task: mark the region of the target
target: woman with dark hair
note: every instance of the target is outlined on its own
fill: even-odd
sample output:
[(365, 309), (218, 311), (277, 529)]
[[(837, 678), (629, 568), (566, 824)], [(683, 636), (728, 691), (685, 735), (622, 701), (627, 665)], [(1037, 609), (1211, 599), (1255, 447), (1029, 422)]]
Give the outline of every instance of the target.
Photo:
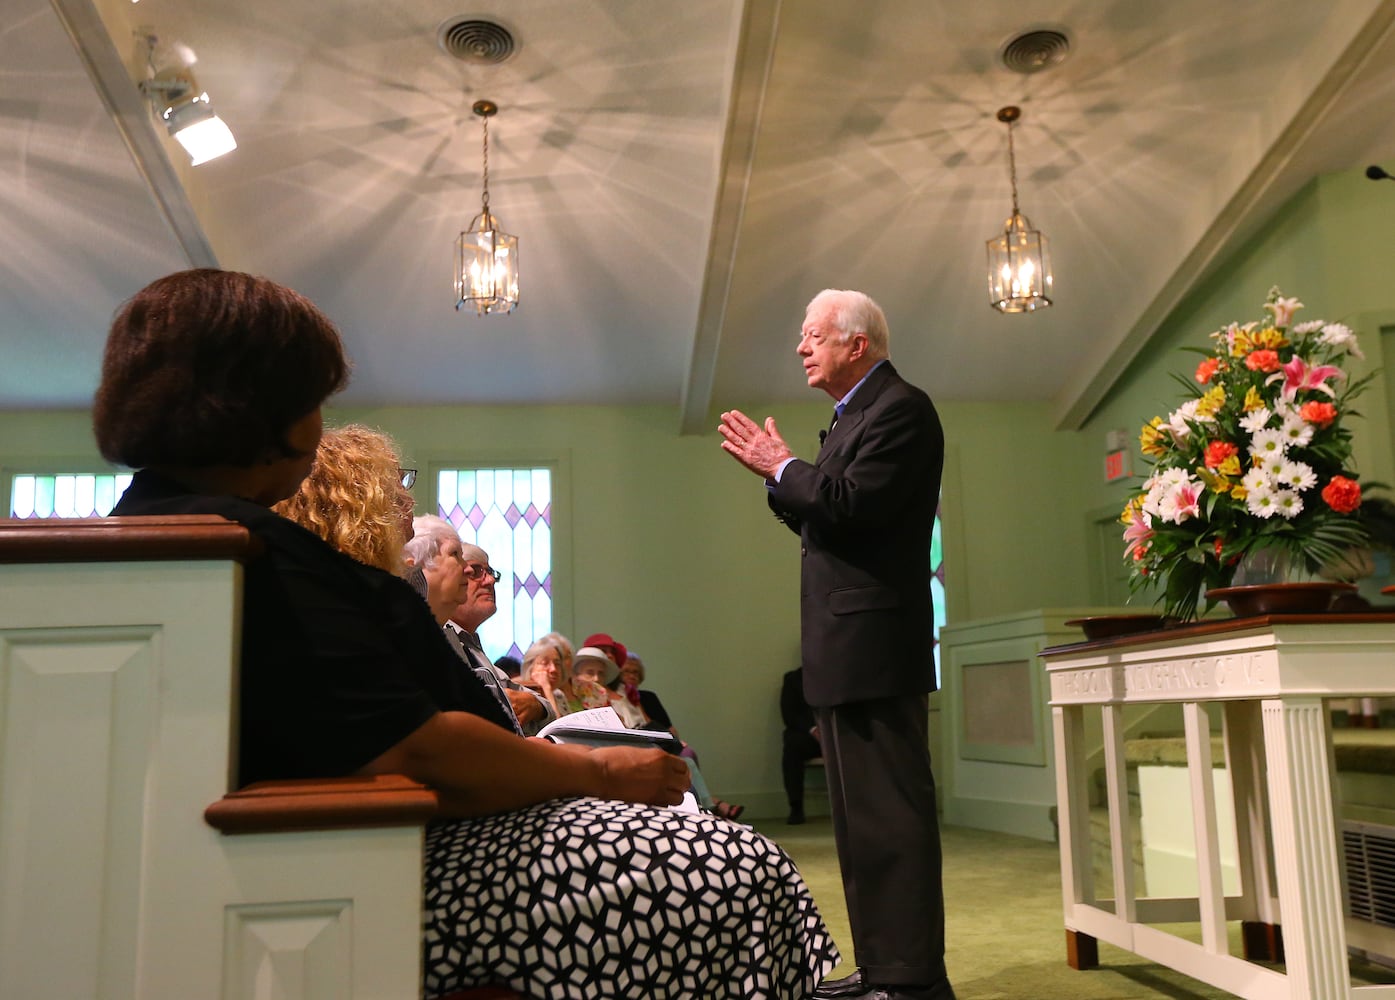
[(268, 466), (278, 459), (296, 459), (295, 465), (278, 471), (290, 475), (304, 460), (307, 473), (319, 439), (319, 410), (324, 401), (347, 384), (350, 367), (335, 326), (307, 299), (268, 280), (233, 272), (199, 268), (158, 279), (126, 303), (115, 317), (104, 354), (102, 378), (94, 403), (93, 420), (98, 447), (107, 459), (133, 468), (162, 467)]
[[(686, 765), (661, 751), (615, 747), (586, 752), (516, 735), (495, 700), (460, 663), (420, 597), (397, 576), (356, 561), (269, 508), (292, 495), (310, 470), (321, 433), (321, 405), (346, 379), (348, 367), (336, 329), (308, 300), (263, 278), (199, 269), (161, 278), (121, 308), (110, 331), (94, 413), (97, 441), (108, 459), (139, 468), (113, 514), (219, 514), (249, 528), (264, 548), (244, 572), (239, 781), (400, 772), (437, 790), (444, 819), (430, 825), (426, 839), (424, 992), (429, 997), (500, 980), (532, 997), (804, 997), (839, 958), (795, 867), (777, 846), (743, 827), (656, 806), (678, 803), (689, 781)], [(720, 935), (691, 934), (696, 924), (724, 928)]]

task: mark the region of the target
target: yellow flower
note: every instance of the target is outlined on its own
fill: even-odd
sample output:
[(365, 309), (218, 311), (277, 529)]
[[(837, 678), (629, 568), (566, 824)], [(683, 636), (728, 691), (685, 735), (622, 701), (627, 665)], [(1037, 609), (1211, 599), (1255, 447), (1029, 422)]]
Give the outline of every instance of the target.
[(1289, 346), (1290, 342), (1280, 331), (1272, 327), (1268, 327), (1249, 336), (1254, 349), (1262, 349), (1277, 350), (1284, 347)]
[(1207, 390), (1200, 398), (1195, 413), (1198, 418), (1213, 417), (1221, 408), (1225, 401), (1225, 393), (1222, 386), (1218, 385)]
[(1247, 389), (1243, 404), (1243, 408), (1244, 412), (1249, 413), (1264, 407), (1266, 404), (1264, 399), (1257, 389), (1253, 385)]
[(1196, 474), (1202, 481), (1208, 489), (1217, 494), (1224, 495), (1229, 492), (1234, 484), (1222, 476), (1214, 474), (1203, 466), (1199, 466), (1195, 469)]
[(1119, 522), (1125, 525), (1130, 525), (1134, 523), (1134, 515), (1136, 511), (1141, 511), (1143, 503), (1146, 498), (1146, 494), (1140, 494), (1127, 502), (1119, 518)]
[(1251, 337), (1252, 324), (1247, 324), (1243, 327), (1235, 323), (1230, 323), (1222, 332), (1229, 344), (1229, 352), (1232, 357), (1241, 358), (1248, 354), (1253, 348)]
[(1231, 495), (1235, 501), (1243, 501), (1247, 498), (1248, 490), (1240, 483), (1235, 483), (1231, 489)]
[(1149, 456), (1158, 457), (1165, 455), (1167, 450), (1164, 440), (1163, 432), (1159, 430), (1163, 423), (1162, 417), (1154, 417), (1149, 423), (1142, 428), (1140, 435), (1140, 445), (1142, 453)]
[(1240, 462), (1237, 455), (1232, 455), (1227, 458), (1218, 466), (1217, 471), (1223, 475), (1228, 476), (1239, 476), (1241, 471)]

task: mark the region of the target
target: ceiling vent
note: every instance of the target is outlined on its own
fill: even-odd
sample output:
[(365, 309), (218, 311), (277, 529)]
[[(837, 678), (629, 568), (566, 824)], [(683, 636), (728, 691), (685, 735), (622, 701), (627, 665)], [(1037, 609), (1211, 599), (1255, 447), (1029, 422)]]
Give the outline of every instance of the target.
[(471, 17), (456, 17), (442, 23), (437, 31), (437, 41), (441, 49), (453, 57), (469, 63), (494, 65), (505, 62), (517, 52), (518, 45), (512, 33), (500, 23)]
[(1048, 69), (1063, 62), (1069, 53), (1070, 40), (1064, 32), (1052, 29), (1028, 31), (1009, 40), (1000, 50), (1000, 59), (1006, 68), (1017, 73), (1032, 74)]

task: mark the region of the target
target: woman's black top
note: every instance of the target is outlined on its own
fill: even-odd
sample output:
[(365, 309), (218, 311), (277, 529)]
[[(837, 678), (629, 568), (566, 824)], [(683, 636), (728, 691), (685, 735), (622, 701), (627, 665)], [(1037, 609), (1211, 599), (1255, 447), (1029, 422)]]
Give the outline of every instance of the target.
[(650, 721), (646, 729), (666, 731), (673, 727), (673, 723), (657, 695), (651, 691), (641, 688), (639, 692), (641, 707), (648, 717)]
[(236, 497), (199, 495), (148, 470), (137, 473), (112, 515), (216, 514), (246, 526), (266, 549), (246, 567), (242, 613), (239, 784), (271, 779), (339, 776), (355, 772), (412, 733), (438, 711), (467, 711), (513, 732), (497, 702), (470, 671), (464, 670), (425, 602), (402, 580), (343, 555), (318, 537), (267, 508)]

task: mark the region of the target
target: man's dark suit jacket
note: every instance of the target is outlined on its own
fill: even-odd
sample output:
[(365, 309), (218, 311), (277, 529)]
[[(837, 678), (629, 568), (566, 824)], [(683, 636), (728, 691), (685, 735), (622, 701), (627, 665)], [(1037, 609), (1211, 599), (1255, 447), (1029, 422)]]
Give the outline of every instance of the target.
[(829, 433), (813, 465), (797, 460), (788, 464), (768, 495), (771, 509), (802, 538), (801, 639), (805, 697), (815, 707), (935, 690), (930, 560), (931, 533), (939, 495), (944, 449), (943, 430), (932, 402), (924, 392), (902, 380), (888, 361), (871, 373)]

